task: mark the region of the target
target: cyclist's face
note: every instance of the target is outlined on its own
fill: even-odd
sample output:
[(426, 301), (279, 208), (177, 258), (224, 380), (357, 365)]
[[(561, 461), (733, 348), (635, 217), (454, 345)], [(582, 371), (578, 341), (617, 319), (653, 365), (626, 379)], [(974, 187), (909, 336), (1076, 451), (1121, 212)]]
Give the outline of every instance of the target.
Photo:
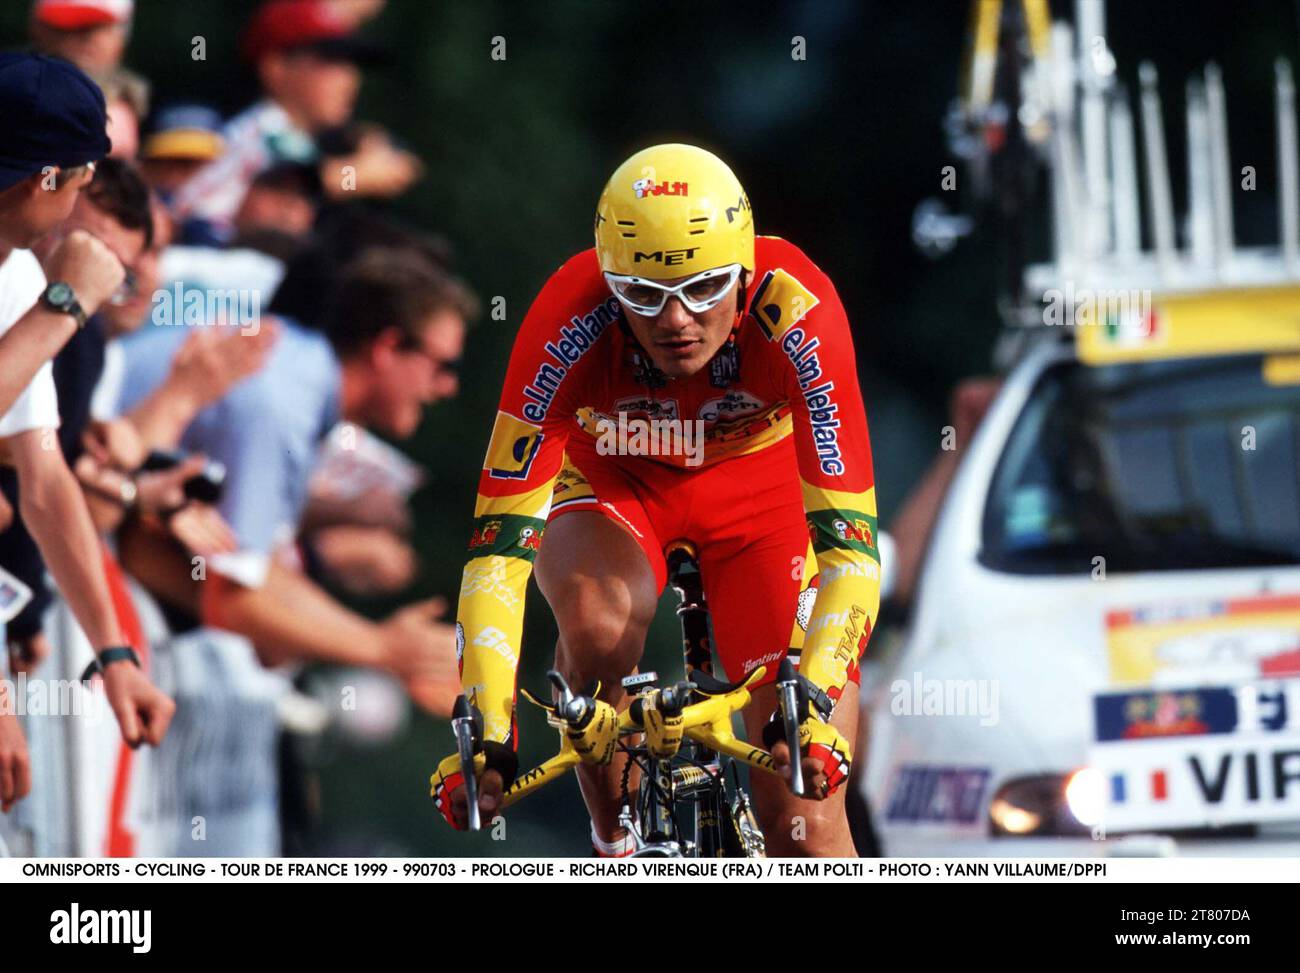
[[(656, 366), (670, 378), (686, 378), (702, 370), (726, 341), (736, 316), (739, 286), (733, 286), (718, 304), (706, 311), (698, 313), (692, 312), (675, 296), (669, 297), (658, 315), (651, 317), (640, 315), (624, 307), (624, 312), (634, 336), (650, 356)], [(668, 285), (674, 285), (688, 278), (684, 276), (659, 282)], [(753, 273), (745, 272), (743, 280), (748, 284)]]

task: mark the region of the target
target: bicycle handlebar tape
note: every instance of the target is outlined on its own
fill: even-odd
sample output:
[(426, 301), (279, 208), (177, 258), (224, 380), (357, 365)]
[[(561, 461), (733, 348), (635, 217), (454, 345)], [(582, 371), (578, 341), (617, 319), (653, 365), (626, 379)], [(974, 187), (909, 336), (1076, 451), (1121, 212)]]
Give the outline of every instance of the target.
[(682, 743), (684, 728), (684, 721), (680, 707), (674, 712), (670, 709), (661, 708), (662, 698), (661, 694), (652, 694), (643, 704), (641, 713), (647, 749), (657, 759), (669, 759), (677, 753)]
[(618, 716), (613, 706), (606, 702), (592, 698), (586, 713), (581, 723), (568, 725), (566, 733), (580, 759), (585, 763), (603, 765), (610, 763), (616, 748), (618, 736)]

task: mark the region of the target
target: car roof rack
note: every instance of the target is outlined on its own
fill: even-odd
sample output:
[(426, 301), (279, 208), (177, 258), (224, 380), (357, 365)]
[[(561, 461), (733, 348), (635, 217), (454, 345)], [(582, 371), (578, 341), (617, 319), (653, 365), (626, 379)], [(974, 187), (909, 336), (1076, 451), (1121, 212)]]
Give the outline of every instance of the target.
[[(1148, 61), (1139, 66), (1139, 90), (1135, 100), (1118, 80), (1117, 65), (1106, 39), (1106, 4), (1100, 0), (1075, 0), (1073, 24), (1051, 20), (1046, 0), (974, 0), (963, 94), (947, 123), (953, 150), (970, 161), (979, 195), (1005, 197), (1008, 192), (1025, 192), (1019, 199), (1022, 222), (1032, 198), (1012, 180), (995, 181), (986, 174), (998, 164), (992, 157), (1008, 145), (1025, 149), (1007, 164), (1043, 170), (1049, 179), (1052, 254), (1047, 262), (1013, 265), (999, 310), (1006, 326), (994, 358), (1004, 368), (1042, 341), (1069, 340), (1074, 329), (1049, 327), (1046, 305), (1064, 300), (1072, 321), (1075, 303), (1101, 292), (1143, 292), (1147, 297), (1300, 286), (1300, 157), (1297, 146), (1296, 97), (1290, 62), (1280, 57), (1275, 63), (1274, 118), (1277, 173), (1277, 244), (1244, 248), (1236, 243), (1232, 198), (1239, 182), (1260, 176), (1252, 167), (1233, 169), (1230, 158), (1224, 78), (1213, 62), (1185, 85), (1187, 192), (1180, 227), (1172, 190), (1157, 68)], [(1024, 253), (1026, 228), (1003, 225), (1007, 236), (1023, 238), (1010, 249)]]

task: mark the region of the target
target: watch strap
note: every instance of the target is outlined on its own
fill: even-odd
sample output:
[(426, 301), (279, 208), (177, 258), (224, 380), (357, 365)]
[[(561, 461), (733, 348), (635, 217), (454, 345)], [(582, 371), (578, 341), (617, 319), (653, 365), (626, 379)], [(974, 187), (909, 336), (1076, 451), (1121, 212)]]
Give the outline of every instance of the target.
[(82, 675), (82, 682), (90, 680), (95, 674), (102, 674), (109, 665), (120, 662), (129, 662), (140, 668), (140, 660), (134, 649), (129, 646), (117, 646), (107, 648), (97, 653), (96, 659), (89, 663)]
[[(78, 330), (84, 329), (88, 320), (88, 316), (77, 298), (74, 289), (65, 281), (54, 281), (49, 284), (42, 296), (45, 306), (54, 311), (71, 315), (76, 323)], [(69, 297), (63, 301), (57, 301), (51, 298), (50, 291), (57, 286), (66, 287)]]

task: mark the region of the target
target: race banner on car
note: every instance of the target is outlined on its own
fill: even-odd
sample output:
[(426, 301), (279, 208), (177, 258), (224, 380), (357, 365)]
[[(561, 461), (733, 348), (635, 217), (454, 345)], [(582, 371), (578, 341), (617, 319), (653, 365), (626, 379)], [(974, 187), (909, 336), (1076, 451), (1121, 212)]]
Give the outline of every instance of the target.
[(1241, 598), (1211, 599), (1163, 605), (1151, 605), (1111, 612), (1106, 617), (1106, 635), (1113, 686), (1200, 685), (1258, 678), (1300, 675), (1300, 594), (1282, 593)]

